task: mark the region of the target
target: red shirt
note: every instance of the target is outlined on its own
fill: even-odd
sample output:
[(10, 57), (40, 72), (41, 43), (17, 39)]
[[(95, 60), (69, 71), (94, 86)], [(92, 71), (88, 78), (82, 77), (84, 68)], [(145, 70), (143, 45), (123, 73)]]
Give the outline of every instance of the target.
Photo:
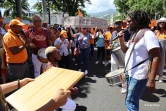
[(26, 33), (27, 37), (31, 37), (29, 36), (32, 31), (34, 32), (33, 35), (34, 33), (34, 37), (32, 39), (32, 44), (33, 42), (36, 46), (36, 48), (33, 48), (32, 53), (37, 55), (38, 50), (42, 48), (47, 48), (48, 44), (47, 46), (47, 41), (48, 37), (47, 39), (48, 36), (47, 31), (42, 28), (42, 29), (43, 30), (39, 31), (34, 28), (32, 29), (27, 31)]

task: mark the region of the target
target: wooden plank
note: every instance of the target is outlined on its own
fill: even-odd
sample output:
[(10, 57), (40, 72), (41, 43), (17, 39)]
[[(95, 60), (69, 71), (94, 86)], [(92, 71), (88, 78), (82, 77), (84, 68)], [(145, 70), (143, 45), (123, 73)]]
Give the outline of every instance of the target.
[(36, 80), (32, 82), (23, 87), (8, 97), (6, 98), (7, 102), (13, 106), (16, 110), (21, 111), (34, 111), (36, 110), (45, 104), (50, 100), (51, 100), (54, 94), (56, 89), (61, 88), (65, 90), (69, 89), (75, 85), (84, 75), (83, 72), (81, 72), (70, 70), (60, 68), (52, 67), (41, 75), (35, 79)]

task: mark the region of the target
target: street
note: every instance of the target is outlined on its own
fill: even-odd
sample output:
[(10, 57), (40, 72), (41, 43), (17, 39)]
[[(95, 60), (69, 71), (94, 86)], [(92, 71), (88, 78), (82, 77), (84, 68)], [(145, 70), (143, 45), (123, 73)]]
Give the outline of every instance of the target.
[[(89, 61), (90, 63), (89, 72), (88, 76), (87, 76), (80, 80), (78, 84), (77, 84), (79, 87), (79, 94), (74, 97), (74, 101), (78, 104), (76, 111), (126, 111), (125, 104), (125, 98), (126, 94), (121, 94), (121, 87), (119, 86), (109, 86), (105, 78), (105, 76), (110, 70), (110, 65), (109, 65), (106, 67), (102, 64), (101, 63), (97, 65), (95, 64), (96, 60), (96, 51), (94, 57), (94, 58)], [(166, 94), (166, 77), (164, 74), (164, 79), (165, 79), (163, 83), (158, 83), (160, 82), (156, 81), (156, 92), (152, 94), (147, 91), (144, 92), (140, 100), (140, 107), (139, 105), (140, 111), (166, 111), (166, 98), (165, 100)], [(76, 67), (73, 67), (74, 70), (76, 70)]]

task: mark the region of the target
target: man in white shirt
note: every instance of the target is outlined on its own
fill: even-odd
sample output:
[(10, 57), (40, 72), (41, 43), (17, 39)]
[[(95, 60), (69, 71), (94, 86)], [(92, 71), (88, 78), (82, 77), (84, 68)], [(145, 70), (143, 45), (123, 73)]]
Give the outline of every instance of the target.
[[(132, 50), (133, 45), (136, 39), (135, 39), (142, 29), (146, 29), (148, 26), (150, 22), (149, 16), (148, 16), (146, 12), (139, 10), (137, 10), (127, 15), (128, 16), (127, 21), (129, 24), (130, 31), (132, 31), (137, 34), (135, 35), (137, 36), (133, 36), (133, 39), (130, 40), (126, 46), (124, 42), (124, 37), (121, 31), (120, 34), (119, 32), (121, 48), (124, 53), (126, 53), (125, 58), (125, 64), (127, 63), (128, 59), (130, 60), (129, 61), (127, 67), (128, 73), (127, 71), (129, 78), (128, 76), (127, 82), (128, 84), (126, 100), (126, 106), (128, 111), (138, 111), (139, 109), (139, 100), (143, 91), (147, 87), (149, 90), (154, 91), (155, 87), (155, 79), (159, 63), (160, 51), (159, 43), (157, 39), (157, 38), (153, 32), (147, 29), (144, 34), (142, 38), (137, 42), (134, 48), (133, 52), (131, 53)], [(148, 68), (150, 62), (149, 59), (147, 61), (146, 59), (150, 57), (149, 56), (153, 58), (152, 62), (151, 60), (151, 71), (148, 70), (150, 70), (149, 66)], [(140, 62), (144, 61), (143, 63), (134, 68), (133, 67), (140, 63)], [(129, 59), (130, 52), (132, 56)]]

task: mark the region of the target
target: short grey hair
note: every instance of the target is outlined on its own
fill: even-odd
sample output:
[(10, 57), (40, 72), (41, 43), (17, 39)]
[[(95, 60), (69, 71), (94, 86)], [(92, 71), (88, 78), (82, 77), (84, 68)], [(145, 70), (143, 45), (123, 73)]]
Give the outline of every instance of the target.
[(36, 14), (34, 14), (31, 19), (33, 23), (34, 21), (35, 18), (40, 18), (41, 20), (41, 16)]

